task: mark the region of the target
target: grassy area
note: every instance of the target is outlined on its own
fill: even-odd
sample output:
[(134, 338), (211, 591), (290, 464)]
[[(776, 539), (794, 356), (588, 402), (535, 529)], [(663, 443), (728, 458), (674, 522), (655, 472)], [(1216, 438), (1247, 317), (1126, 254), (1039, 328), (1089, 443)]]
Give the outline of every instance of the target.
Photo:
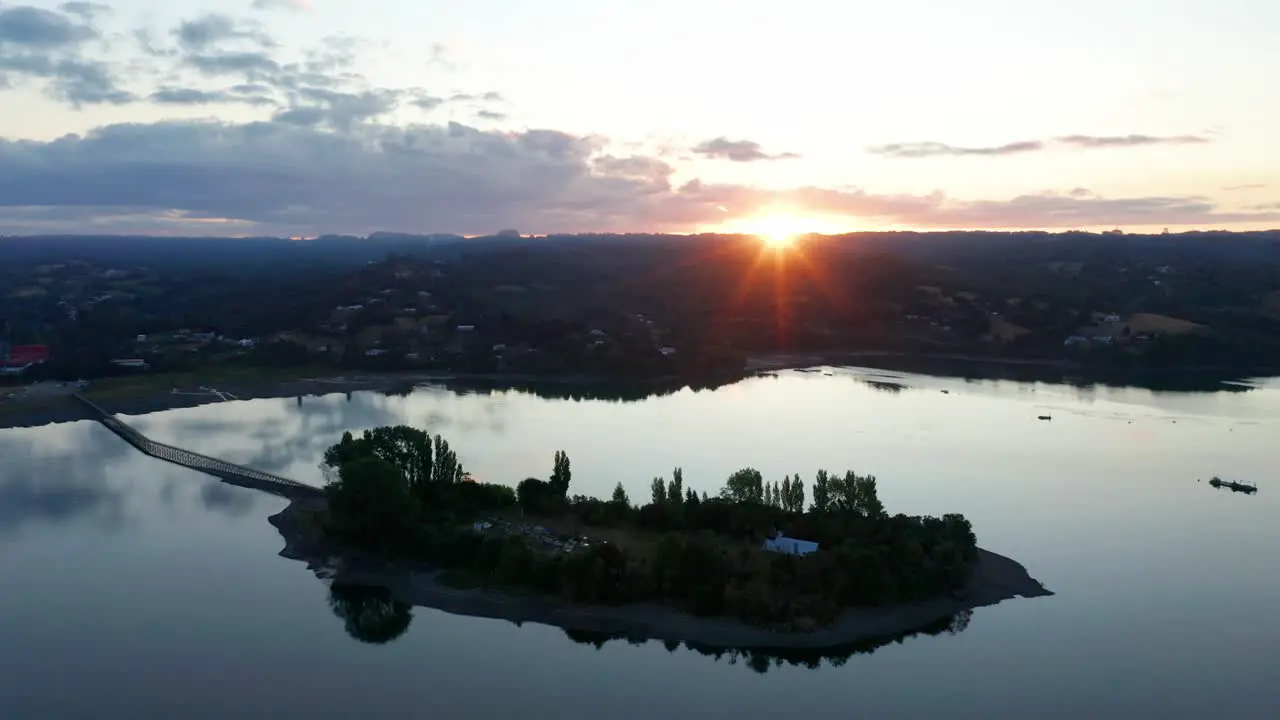
[(25, 413), (70, 405), (74, 402), (69, 395), (44, 395), (27, 398), (15, 398), (11, 400), (6, 399), (16, 388), (0, 388), (0, 417), (10, 414)]
[(280, 382), (308, 377), (333, 375), (334, 371), (330, 368), (274, 368), (247, 366), (214, 366), (190, 372), (156, 373), (104, 379), (93, 381), (84, 394), (90, 398), (105, 399), (168, 390), (172, 388), (189, 388), (205, 385), (249, 386)]
[(1206, 326), (1185, 320), (1168, 316), (1151, 313), (1136, 313), (1129, 318), (1127, 322), (1133, 333), (1148, 333), (1174, 335), (1193, 333), (1205, 330)]

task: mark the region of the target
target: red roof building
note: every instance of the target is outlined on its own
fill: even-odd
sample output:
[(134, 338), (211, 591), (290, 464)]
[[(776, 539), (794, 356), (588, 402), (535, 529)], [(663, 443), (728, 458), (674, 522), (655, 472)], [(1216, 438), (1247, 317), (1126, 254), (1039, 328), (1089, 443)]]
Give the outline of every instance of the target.
[(45, 345), (19, 345), (11, 347), (4, 364), (11, 366), (23, 366), (31, 364), (43, 363), (50, 358), (50, 348)]

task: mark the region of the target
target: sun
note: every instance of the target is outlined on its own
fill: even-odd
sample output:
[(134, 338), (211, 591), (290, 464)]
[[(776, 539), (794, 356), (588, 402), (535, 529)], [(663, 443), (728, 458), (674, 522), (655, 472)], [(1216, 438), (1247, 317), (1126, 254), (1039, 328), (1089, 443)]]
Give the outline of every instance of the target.
[(779, 250), (787, 248), (793, 245), (799, 237), (811, 231), (810, 224), (805, 218), (787, 215), (772, 215), (752, 219), (743, 223), (743, 231), (757, 237), (767, 246)]
[(798, 234), (785, 231), (763, 231), (755, 233), (766, 246), (776, 249), (781, 249), (789, 247), (794, 244)]

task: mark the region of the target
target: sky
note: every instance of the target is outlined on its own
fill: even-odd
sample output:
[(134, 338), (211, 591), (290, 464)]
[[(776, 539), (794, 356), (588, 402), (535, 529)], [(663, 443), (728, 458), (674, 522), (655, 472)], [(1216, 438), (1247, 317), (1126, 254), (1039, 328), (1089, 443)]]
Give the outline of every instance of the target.
[(304, 236), (378, 231), (484, 234), (510, 228), (525, 232), (839, 232), (898, 229), (1187, 230), (1280, 228), (1280, 55), (1273, 46), (1280, 10), (1275, 0), (860, 0), (649, 0), (641, 4), (563, 0), (135, 0), (17, 3), (0, 0), (0, 234), (77, 233)]

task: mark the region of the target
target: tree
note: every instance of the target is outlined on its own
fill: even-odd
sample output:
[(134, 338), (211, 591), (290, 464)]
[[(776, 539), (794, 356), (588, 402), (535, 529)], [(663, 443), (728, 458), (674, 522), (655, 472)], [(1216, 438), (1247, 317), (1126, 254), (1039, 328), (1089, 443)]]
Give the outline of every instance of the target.
[(833, 476), (830, 481), (828, 509), (837, 511), (848, 512), (872, 518), (884, 517), (884, 509), (878, 498), (875, 477), (870, 475), (862, 476), (853, 471), (847, 471), (842, 477)]
[(434, 462), (432, 476), (432, 482), (439, 484), (451, 484), (461, 482), (465, 473), (454, 452), (449, 448), (449, 444), (440, 435), (436, 435), (434, 442)]
[(792, 497), (791, 483), (792, 483), (790, 475), (786, 475), (782, 481), (780, 495), (781, 493), (781, 505), (784, 510), (791, 511), (792, 509), (791, 505)]
[(366, 456), (344, 463), (340, 468), (337, 480), (326, 487), (332, 519), (352, 542), (367, 549), (382, 551), (394, 549), (407, 535), (414, 521), (414, 507), (403, 474), (389, 462), (376, 456)]
[(765, 489), (762, 474), (754, 468), (744, 468), (737, 471), (730, 476), (721, 492), (721, 497), (736, 503), (748, 503), (765, 504)]
[(631, 505), (629, 498), (621, 482), (618, 482), (613, 491), (611, 499), (611, 502), (621, 507), (630, 507)]
[(660, 506), (665, 505), (667, 501), (667, 489), (665, 481), (660, 477), (656, 477), (652, 480), (651, 487), (651, 501), (653, 505)]
[(791, 510), (794, 512), (804, 512), (805, 506), (805, 492), (804, 483), (798, 472), (794, 477), (791, 487)]
[(565, 451), (560, 450), (555, 453), (554, 460), (554, 466), (550, 482), (553, 490), (562, 498), (566, 498), (571, 479), (571, 474), (570, 461)]
[(424, 500), (432, 493), (432, 487), (460, 482), (465, 473), (455, 454), (442, 437), (405, 425), (380, 427), (365, 431), (357, 440), (348, 432), (344, 433), (340, 441), (327, 449), (324, 455), (324, 464), (330, 468), (339, 469), (344, 464), (363, 457), (377, 457), (391, 464), (400, 472), (412, 494)]
[(682, 468), (676, 467), (673, 471), (673, 476), (670, 482), (666, 496), (667, 501), (672, 504), (678, 505), (682, 503), (684, 497), (683, 488), (683, 475)]
[(812, 510), (816, 512), (826, 512), (830, 507), (830, 481), (828, 472), (820, 469), (817, 473), (813, 490)]
[(523, 511), (530, 514), (538, 514), (546, 511), (555, 492), (547, 481), (536, 478), (526, 478), (517, 485), (517, 501)]

